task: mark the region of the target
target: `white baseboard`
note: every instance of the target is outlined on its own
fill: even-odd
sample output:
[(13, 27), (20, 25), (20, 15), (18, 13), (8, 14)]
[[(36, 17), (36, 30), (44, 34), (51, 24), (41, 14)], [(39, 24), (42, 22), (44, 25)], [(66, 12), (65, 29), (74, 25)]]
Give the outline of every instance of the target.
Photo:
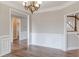
[(70, 47), (66, 50), (74, 50), (79, 49), (79, 47)]
[(32, 43), (30, 44), (35, 45), (47, 47), (53, 48), (60, 49), (65, 51), (66, 50), (65, 45), (64, 34), (57, 34), (45, 33), (34, 33), (30, 34), (32, 35)]
[(0, 36), (0, 56), (2, 56), (11, 52), (11, 39), (10, 35), (2, 35), (4, 36)]
[(12, 51), (10, 50), (5, 50), (1, 52), (0, 55), (1, 56), (3, 56), (10, 53)]

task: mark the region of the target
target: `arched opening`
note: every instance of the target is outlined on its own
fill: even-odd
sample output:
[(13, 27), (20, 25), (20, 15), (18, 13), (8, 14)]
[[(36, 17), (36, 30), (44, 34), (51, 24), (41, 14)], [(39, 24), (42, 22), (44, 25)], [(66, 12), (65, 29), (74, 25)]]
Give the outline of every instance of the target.
[(12, 49), (11, 47), (12, 52), (21, 48), (20, 46), (20, 42), (19, 41), (20, 37), (21, 25), (21, 19), (17, 17), (13, 16), (12, 19), (12, 24), (13, 36)]

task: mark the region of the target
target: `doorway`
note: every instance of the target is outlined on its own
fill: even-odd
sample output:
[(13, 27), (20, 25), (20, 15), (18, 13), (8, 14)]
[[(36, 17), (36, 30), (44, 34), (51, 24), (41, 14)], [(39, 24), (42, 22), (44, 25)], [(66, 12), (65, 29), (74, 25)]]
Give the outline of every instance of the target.
[[(29, 43), (31, 42), (30, 39), (31, 34), (30, 33), (30, 15), (22, 11), (13, 9), (10, 9), (10, 27), (11, 41), (11, 45), (10, 43), (11, 47), (10, 49), (11, 51), (12, 52), (20, 49), (23, 50), (21, 49), (25, 50), (29, 49)], [(14, 26), (15, 29), (13, 29)], [(15, 23), (16, 23), (16, 24), (15, 25)], [(14, 25), (13, 26), (13, 24), (14, 24)], [(17, 26), (17, 24), (18, 24), (18, 25)], [(13, 32), (13, 30), (14, 30), (14, 31)], [(17, 32), (17, 33), (16, 34), (16, 32)], [(15, 35), (14, 36), (14, 34), (15, 34)]]
[(65, 20), (65, 35), (66, 33), (65, 37), (66, 35), (67, 45), (67, 50), (75, 50), (79, 49), (79, 12), (75, 13), (74, 13), (66, 15)]
[(21, 19), (15, 16), (13, 16), (12, 19), (12, 24), (13, 36), (12, 49), (11, 47), (12, 52), (17, 50), (20, 49), (21, 49), (19, 39), (20, 41), (20, 37), (21, 27)]

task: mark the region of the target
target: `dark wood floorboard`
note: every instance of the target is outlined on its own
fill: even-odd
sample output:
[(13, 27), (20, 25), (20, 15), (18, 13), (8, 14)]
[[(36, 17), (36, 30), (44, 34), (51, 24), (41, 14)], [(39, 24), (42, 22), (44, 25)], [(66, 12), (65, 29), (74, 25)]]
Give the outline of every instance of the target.
[[(25, 40), (21, 42), (22, 46), (21, 44), (19, 49), (15, 49), (17, 48), (17, 44), (14, 45), (14, 48), (12, 52), (8, 54), (3, 56), (4, 57), (79, 57), (79, 50), (73, 50), (65, 52), (61, 50), (57, 49), (44, 47), (40, 46), (30, 45), (30, 47), (31, 48), (27, 49), (27, 44)], [(22, 48), (21, 49), (21, 47), (22, 47)]]
[(37, 46), (33, 46), (31, 44), (29, 49), (23, 49), (17, 50), (11, 53), (4, 56), (2, 57), (61, 57), (62, 56), (63, 57), (64, 56), (64, 52), (60, 50), (56, 49), (49, 48)]

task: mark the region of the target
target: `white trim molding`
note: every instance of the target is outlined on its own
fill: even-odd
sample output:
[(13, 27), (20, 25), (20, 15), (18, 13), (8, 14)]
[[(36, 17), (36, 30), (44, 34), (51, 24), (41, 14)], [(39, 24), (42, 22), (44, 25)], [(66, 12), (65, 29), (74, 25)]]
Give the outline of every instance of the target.
[(32, 41), (31, 45), (35, 45), (47, 47), (53, 48), (60, 49), (65, 51), (66, 49), (65, 50), (65, 45), (64, 34), (59, 34), (47, 33), (33, 33), (31, 34), (32, 36)]
[(11, 39), (10, 35), (2, 35), (4, 36), (0, 36), (0, 56), (2, 56), (11, 52)]
[[(13, 36), (12, 23), (11, 25), (12, 21), (12, 15), (22, 16), (24, 17), (27, 16), (27, 36), (28, 40), (27, 38), (28, 42), (28, 46), (29, 44), (29, 42), (30, 38), (29, 40), (30, 35), (29, 37), (30, 31), (29, 32), (30, 24), (29, 26), (30, 22), (30, 15), (29, 14), (25, 12), (14, 8), (10, 8), (9, 10), (11, 11), (9, 11), (10, 15), (10, 34)], [(21, 39), (22, 38), (24, 37), (21, 37), (21, 33), (22, 33), (20, 29), (20, 35), (19, 33), (20, 37), (20, 41)], [(19, 14), (20, 14), (21, 15), (19, 15)], [(21, 18), (21, 20), (22, 20), (22, 19)], [(12, 41), (13, 41), (13, 40), (12, 39)]]
[[(41, 9), (37, 11), (36, 13), (42, 13), (42, 12), (55, 11), (55, 10), (59, 10), (69, 6), (77, 2), (77, 1), (70, 1), (60, 6), (55, 6), (56, 7), (46, 8), (46, 9)], [(21, 6), (21, 4), (18, 4), (18, 3), (13, 3), (9, 1), (9, 2), (6, 3), (6, 2), (0, 2), (1, 4), (4, 4), (15, 9), (17, 9), (23, 11), (26, 13), (27, 12), (28, 14), (30, 14), (28, 10), (27, 11), (23, 9), (23, 6)], [(61, 1), (62, 2), (62, 1)], [(20, 5), (20, 6), (19, 6)], [(19, 6), (19, 7), (18, 6)]]
[(70, 47), (66, 50), (68, 51), (69, 50), (74, 50), (79, 49), (79, 47)]

